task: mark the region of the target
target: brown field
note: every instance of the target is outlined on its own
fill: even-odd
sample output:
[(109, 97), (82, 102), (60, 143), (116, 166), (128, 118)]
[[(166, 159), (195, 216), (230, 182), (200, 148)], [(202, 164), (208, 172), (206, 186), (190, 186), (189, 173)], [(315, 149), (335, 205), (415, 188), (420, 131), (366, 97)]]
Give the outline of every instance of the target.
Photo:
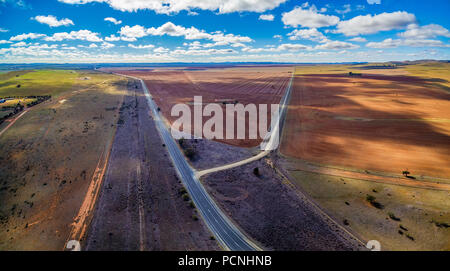
[(324, 73), (315, 74), (308, 70), (306, 74), (302, 74), (302, 69), (298, 69), (288, 113), (281, 152), (289, 156), (322, 164), (339, 166), (347, 168), (397, 173), (407, 169), (413, 175), (421, 175), (446, 178), (450, 177), (450, 96), (445, 90), (431, 83), (435, 81), (412, 76), (371, 74), (370, 71), (363, 71), (363, 77), (350, 76), (344, 73)]
[[(353, 232), (363, 240), (379, 240), (383, 250), (450, 250), (448, 226), (450, 222), (449, 204), (450, 178), (450, 103), (447, 76), (450, 65), (439, 63), (403, 66), (396, 69), (364, 69), (358, 66), (332, 65), (298, 67), (281, 145), (281, 153), (285, 155), (280, 161), (280, 169), (288, 176), (291, 183), (327, 212), (334, 220)], [(412, 178), (402, 177), (402, 170), (411, 171)], [(363, 73), (362, 77), (348, 76), (349, 71)], [(369, 195), (381, 206), (374, 207), (368, 200)]]
[[(168, 122), (172, 123), (179, 117), (171, 117), (170, 113), (173, 105), (180, 103), (186, 103), (193, 109), (193, 100), (194, 96), (202, 96), (203, 100), (203, 104), (208, 103), (216, 103), (225, 108), (224, 103), (232, 103), (236, 101), (244, 105), (251, 103), (258, 105), (261, 104), (278, 104), (287, 86), (293, 70), (292, 67), (239, 67), (237, 68), (186, 69), (128, 70), (118, 70), (119, 73), (130, 75), (143, 79), (146, 83), (149, 90)], [(246, 140), (217, 140), (232, 145), (244, 147), (253, 147), (258, 145), (262, 139), (252, 140), (248, 139), (248, 129), (246, 129)], [(224, 111), (224, 126), (226, 125), (225, 116)], [(205, 117), (204, 122), (210, 118)], [(248, 127), (248, 119), (246, 127)]]

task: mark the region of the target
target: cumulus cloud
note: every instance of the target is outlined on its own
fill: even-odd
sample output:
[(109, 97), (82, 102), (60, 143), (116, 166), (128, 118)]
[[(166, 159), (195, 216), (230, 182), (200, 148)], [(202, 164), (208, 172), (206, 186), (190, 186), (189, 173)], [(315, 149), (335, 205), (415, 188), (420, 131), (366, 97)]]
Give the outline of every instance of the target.
[(420, 26), (416, 24), (412, 24), (408, 26), (406, 31), (398, 34), (399, 36), (404, 38), (423, 39), (434, 38), (440, 36), (446, 37), (450, 37), (450, 31), (445, 28), (439, 25), (435, 24), (431, 24), (423, 26), (420, 27)]
[(89, 30), (80, 30), (78, 31), (64, 32), (56, 33), (51, 36), (45, 38), (46, 41), (53, 41), (74, 40), (81, 40), (93, 42), (100, 42), (104, 41), (98, 36), (100, 34), (92, 32)]
[(121, 37), (118, 37), (112, 34), (113, 35), (108, 36), (110, 37), (105, 37), (105, 40), (108, 41), (112, 42), (113, 41), (117, 41), (121, 40)]
[(22, 34), (19, 35), (15, 36), (14, 36), (9, 39), (12, 41), (20, 41), (28, 39), (36, 39), (47, 36), (43, 34), (31, 33), (24, 34), (26, 33)]
[(166, 48), (162, 47), (158, 47), (159, 48), (155, 48), (153, 51), (156, 53), (161, 54), (169, 52), (170, 50)]
[(355, 17), (349, 20), (338, 22), (336, 33), (342, 33), (347, 36), (356, 36), (362, 34), (373, 34), (382, 31), (387, 31), (395, 29), (400, 29), (404, 28), (408, 25), (416, 21), (415, 15), (402, 11), (396, 11), (398, 12), (387, 13), (383, 13), (376, 15), (363, 15)]
[(281, 40), (282, 38), (282, 36), (280, 35), (274, 35), (273, 38)]
[(32, 19), (37, 21), (40, 23), (49, 25), (50, 27), (54, 27), (65, 26), (74, 25), (73, 21), (67, 18), (66, 18), (59, 20), (54, 16), (52, 15), (44, 16), (40, 15), (38, 16), (32, 18)]
[(13, 42), (5, 40), (0, 40), (0, 44), (8, 44)]
[(108, 17), (103, 19), (106, 21), (108, 21), (114, 23), (116, 25), (118, 25), (122, 23), (122, 21), (120, 20), (118, 20), (112, 17)]
[(262, 14), (259, 16), (259, 20), (273, 21), (274, 19), (274, 15), (270, 14)]
[(136, 49), (145, 49), (154, 48), (155, 46), (150, 44), (146, 45), (138, 45), (128, 44), (128, 47)]
[(443, 42), (439, 40), (423, 39), (395, 39), (389, 38), (379, 42), (370, 42), (366, 44), (367, 47), (374, 48), (394, 48), (402, 46), (417, 47), (448, 47), (450, 46), (444, 44)]
[(227, 13), (248, 11), (253, 12), (264, 12), (276, 8), (282, 3), (286, 2), (287, 0), (219, 0), (163, 0), (165, 1), (157, 0), (57, 0), (60, 2), (71, 4), (84, 4), (96, 2), (106, 3), (114, 9), (122, 11), (132, 12), (140, 10), (152, 10), (160, 14), (168, 14), (177, 13), (184, 10), (190, 12), (194, 9), (216, 11), (220, 13)]
[(367, 39), (366, 39), (362, 37), (356, 37), (349, 39), (349, 41), (358, 42), (367, 42)]
[[(235, 53), (237, 52), (232, 49), (204, 49), (196, 50), (192, 49), (186, 50), (182, 49), (178, 49), (171, 52), (172, 55), (177, 55), (196, 56), (208, 56), (214, 54), (228, 54)], [(155, 49), (154, 52), (155, 52), (159, 49)]]
[(10, 31), (8, 29), (0, 28), (0, 33), (5, 33)]
[(205, 39), (211, 40), (217, 43), (217, 45), (224, 45), (238, 43), (243, 43), (252, 42), (253, 40), (249, 37), (231, 34), (224, 34), (223, 32), (217, 31), (212, 33), (208, 33), (203, 30), (200, 30), (194, 27), (187, 28), (179, 25), (176, 25), (171, 22), (168, 22), (156, 28), (154, 27), (148, 28), (138, 25), (132, 27), (128, 26), (123, 26), (119, 32), (122, 38), (130, 39), (134, 39), (141, 38), (147, 36), (161, 36), (166, 35), (170, 36), (183, 37), (188, 40)]
[(315, 28), (310, 28), (312, 29), (296, 29), (292, 31), (292, 32), (288, 34), (290, 40), (297, 40), (304, 39), (313, 41), (318, 42), (323, 42), (327, 41), (327, 38), (319, 31)]
[(312, 47), (301, 44), (297, 44), (285, 43), (278, 46), (279, 47), (260, 48), (256, 48), (246, 47), (242, 48), (242, 52), (253, 53), (272, 52), (289, 51), (312, 50)]
[(317, 28), (331, 26), (335, 25), (341, 20), (336, 16), (326, 15), (318, 13), (317, 9), (313, 6), (308, 9), (304, 9), (301, 7), (297, 7), (290, 11), (282, 14), (282, 20), (285, 25), (296, 27), (300, 26), (304, 27), (313, 28)]
[(318, 50), (322, 49), (325, 50), (337, 50), (350, 49), (354, 49), (359, 48), (359, 46), (351, 43), (339, 41), (327, 41), (326, 43), (319, 45), (315, 46), (314, 50), (315, 49)]
[(21, 47), (29, 45), (25, 42), (21, 41), (22, 42), (15, 43), (10, 46), (14, 47)]
[(281, 50), (286, 50), (290, 51), (305, 50), (310, 49), (310, 47), (305, 45), (299, 44), (295, 44), (285, 43), (287, 44), (282, 44), (276, 49)]
[(115, 47), (115, 45), (111, 43), (105, 42), (104, 41), (101, 45), (102, 50), (103, 49), (107, 49)]

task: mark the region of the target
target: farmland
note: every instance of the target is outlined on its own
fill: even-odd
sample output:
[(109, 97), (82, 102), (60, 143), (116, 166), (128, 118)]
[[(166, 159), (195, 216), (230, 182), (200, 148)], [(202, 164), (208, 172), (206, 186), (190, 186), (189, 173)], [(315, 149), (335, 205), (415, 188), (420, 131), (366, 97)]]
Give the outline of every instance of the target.
[[(447, 226), (450, 219), (448, 200), (450, 188), (450, 102), (447, 77), (450, 67), (449, 63), (420, 63), (412, 65), (398, 66), (394, 69), (360, 65), (322, 65), (297, 67), (295, 82), (284, 130), (280, 152), (282, 157), (279, 166), (285, 172), (292, 184), (318, 204), (337, 221), (364, 240), (379, 240), (384, 250), (448, 250), (450, 246)], [(349, 72), (360, 74), (350, 76)]]
[(297, 74), (286, 124), (286, 128), (281, 152), (289, 156), (318, 163), (349, 168), (398, 173), (407, 170), (418, 176), (448, 177), (450, 173), (448, 162), (450, 158), (450, 106), (449, 94), (437, 86), (430, 84), (431, 80), (412, 76), (371, 74), (366, 71), (362, 77), (351, 77), (344, 73), (317, 74), (297, 67)]
[[(0, 250), (62, 250), (71, 230), (72, 226), (95, 172), (104, 160), (114, 135), (118, 115), (117, 111), (120, 106), (124, 92), (125, 80), (119, 77), (92, 72), (66, 71), (29, 71), (20, 75), (7, 78), (2, 82), (14, 80), (15, 86), (20, 79), (21, 88), (4, 86), (0, 90), (2, 94), (11, 96), (20, 95), (52, 95), (52, 99), (33, 107), (0, 136), (0, 202)], [(87, 77), (91, 80), (80, 80)]]
[[(227, 103), (240, 103), (244, 105), (251, 104), (278, 104), (285, 90), (291, 76), (292, 67), (262, 67), (255, 67), (213, 68), (207, 69), (167, 69), (145, 70), (121, 70), (117, 72), (129, 75), (135, 76), (144, 80), (153, 96), (161, 111), (169, 123), (173, 123), (178, 117), (171, 117), (171, 110), (173, 106), (178, 103), (183, 103), (188, 104), (192, 109), (194, 96), (202, 96), (202, 100), (203, 104), (210, 103), (215, 103), (221, 105), (223, 109)], [(256, 146), (261, 142), (260, 138), (256, 140), (248, 139), (248, 129), (246, 132), (246, 140), (227, 139), (218, 141), (237, 146), (246, 147), (252, 147)], [(246, 127), (248, 127), (248, 118), (246, 118)], [(270, 122), (270, 114), (267, 121)], [(224, 121), (226, 114), (224, 111)], [(208, 118), (204, 118), (204, 123), (207, 119)]]

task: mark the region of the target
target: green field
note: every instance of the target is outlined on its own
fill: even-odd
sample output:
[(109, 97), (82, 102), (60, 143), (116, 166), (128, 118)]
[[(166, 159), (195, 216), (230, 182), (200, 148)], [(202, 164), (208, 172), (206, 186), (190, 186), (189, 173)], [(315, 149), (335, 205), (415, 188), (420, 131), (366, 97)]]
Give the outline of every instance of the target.
[[(62, 70), (39, 70), (35, 71), (16, 71), (0, 74), (0, 97), (17, 96), (25, 96), (34, 95), (39, 96), (48, 95), (57, 96), (61, 93), (70, 90), (73, 85), (80, 76), (79, 72)], [(16, 86), (20, 85), (20, 87)]]

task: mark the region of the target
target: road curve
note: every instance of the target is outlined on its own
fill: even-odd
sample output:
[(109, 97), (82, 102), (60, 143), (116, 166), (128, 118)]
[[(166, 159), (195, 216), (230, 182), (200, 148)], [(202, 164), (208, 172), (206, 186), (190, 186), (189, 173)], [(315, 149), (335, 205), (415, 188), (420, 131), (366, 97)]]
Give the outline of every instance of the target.
[(196, 206), (207, 225), (223, 248), (227, 250), (238, 251), (246, 251), (261, 250), (257, 245), (250, 240), (232, 223), (210, 197), (201, 183), (195, 175), (194, 171), (188, 163), (180, 149), (162, 120), (157, 109), (158, 108), (151, 96), (148, 89), (142, 79), (122, 74), (116, 74), (137, 80), (141, 83), (149, 106), (152, 112), (154, 121), (162, 139), (167, 148), (176, 170)]
[[(294, 73), (291, 77), (290, 81), (284, 95), (281, 100), (280, 104), (279, 115), (274, 126), (272, 126), (276, 129), (271, 130), (265, 137), (260, 147), (262, 151), (258, 154), (252, 157), (239, 161), (229, 164), (224, 165), (195, 172), (197, 178), (214, 172), (221, 171), (244, 165), (261, 159), (269, 154), (273, 150), (278, 149), (282, 132), (283, 125), (289, 103), (294, 75)], [(277, 133), (279, 134), (275, 137), (271, 135)]]

